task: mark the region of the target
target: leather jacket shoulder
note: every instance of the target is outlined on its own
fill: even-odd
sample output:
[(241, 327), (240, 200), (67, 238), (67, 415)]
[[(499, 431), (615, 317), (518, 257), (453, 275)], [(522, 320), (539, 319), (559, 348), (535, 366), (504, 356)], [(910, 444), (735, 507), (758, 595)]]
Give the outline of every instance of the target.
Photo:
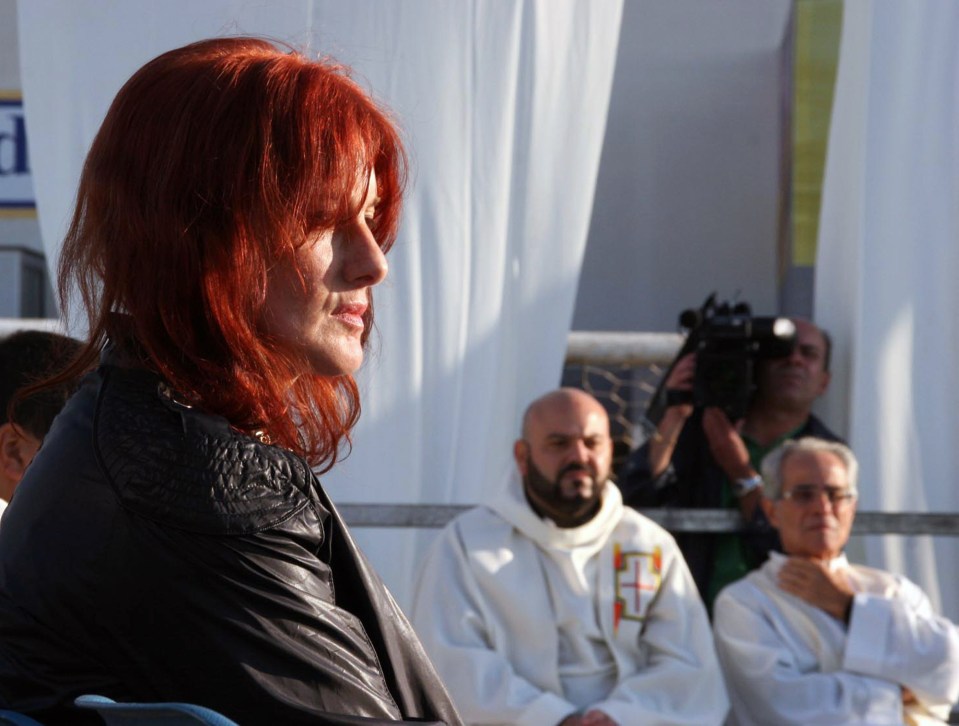
[(182, 405), (154, 373), (106, 364), (88, 377), (57, 419), (6, 512), (0, 530), (0, 705), (35, 714), (43, 723), (79, 722), (71, 701), (82, 693), (96, 693), (120, 700), (195, 702), (212, 708), (242, 723), (318, 723), (393, 722), (408, 719), (459, 724), (454, 707), (407, 621), (357, 546), (307, 464), (290, 452), (236, 432), (225, 419)]
[(179, 402), (170, 387), (149, 371), (105, 367), (102, 374), (106, 382), (99, 396), (95, 437), (97, 453), (122, 506), (142, 516), (190, 531), (214, 534), (247, 534), (269, 528), (293, 516), (312, 503), (310, 488), (312, 475), (302, 459), (278, 447), (265, 445), (232, 429), (224, 418), (202, 413)]

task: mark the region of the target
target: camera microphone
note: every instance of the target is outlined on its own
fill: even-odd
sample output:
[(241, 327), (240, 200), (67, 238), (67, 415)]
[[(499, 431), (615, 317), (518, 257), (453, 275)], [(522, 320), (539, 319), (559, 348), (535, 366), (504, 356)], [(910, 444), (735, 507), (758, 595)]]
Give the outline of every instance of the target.
[(679, 321), (679, 325), (683, 328), (691, 330), (697, 327), (701, 324), (703, 319), (700, 311), (693, 309), (687, 309), (680, 314)]

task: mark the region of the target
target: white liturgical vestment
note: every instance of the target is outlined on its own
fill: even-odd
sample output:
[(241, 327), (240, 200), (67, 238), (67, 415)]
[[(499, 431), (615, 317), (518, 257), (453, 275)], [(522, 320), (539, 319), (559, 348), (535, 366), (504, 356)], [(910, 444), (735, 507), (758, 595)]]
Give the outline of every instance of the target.
[(844, 555), (832, 561), (829, 566), (844, 573), (855, 594), (849, 626), (820, 609), (778, 588), (778, 573), (787, 558), (774, 552), (764, 566), (722, 590), (714, 605), (714, 633), (733, 707), (730, 724), (751, 725), (905, 724), (945, 723), (951, 706), (959, 697), (959, 631), (951, 621), (935, 614), (925, 594), (907, 578), (848, 563)]
[(537, 516), (527, 503), (517, 476), (505, 494), (487, 507), (478, 507), (456, 518), (438, 535), (425, 560), (413, 607), (413, 624), (466, 722), (473, 724), (556, 725), (567, 715), (598, 708), (622, 726), (665, 724), (699, 726), (722, 724), (729, 707), (704, 608), (684, 560), (670, 533), (623, 504), (617, 486), (607, 482), (600, 512), (583, 526), (565, 529)]

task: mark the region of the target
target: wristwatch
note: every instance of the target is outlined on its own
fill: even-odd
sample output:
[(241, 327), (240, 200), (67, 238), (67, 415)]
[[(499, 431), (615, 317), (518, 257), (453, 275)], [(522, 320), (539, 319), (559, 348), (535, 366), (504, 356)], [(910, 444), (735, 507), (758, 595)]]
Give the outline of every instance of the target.
[(736, 497), (741, 498), (762, 485), (763, 481), (761, 476), (757, 474), (750, 477), (732, 480), (732, 488)]

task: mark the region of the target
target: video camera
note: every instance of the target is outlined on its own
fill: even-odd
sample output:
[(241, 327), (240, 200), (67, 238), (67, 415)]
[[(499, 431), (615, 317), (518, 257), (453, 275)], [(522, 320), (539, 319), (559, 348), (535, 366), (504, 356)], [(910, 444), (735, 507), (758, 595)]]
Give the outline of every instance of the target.
[[(754, 369), (757, 360), (789, 356), (795, 347), (796, 325), (786, 317), (753, 317), (749, 303), (717, 303), (713, 292), (699, 310), (692, 309), (681, 312), (679, 325), (688, 331), (686, 340), (647, 408), (647, 418), (656, 424), (668, 406), (689, 402), (698, 407), (720, 407), (732, 422), (744, 416), (756, 387)], [(665, 389), (665, 381), (676, 362), (689, 352), (697, 353), (692, 392)]]

